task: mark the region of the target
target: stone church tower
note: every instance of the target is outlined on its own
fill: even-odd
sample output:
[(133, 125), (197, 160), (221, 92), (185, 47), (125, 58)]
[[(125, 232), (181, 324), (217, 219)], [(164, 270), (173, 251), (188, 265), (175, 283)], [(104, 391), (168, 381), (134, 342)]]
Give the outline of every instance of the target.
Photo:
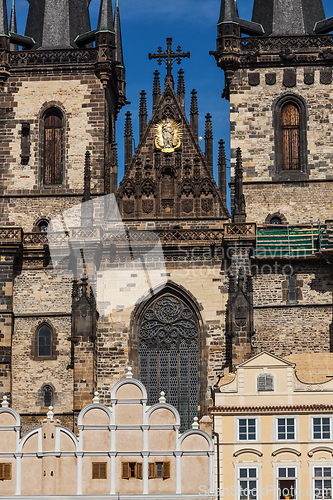
[[(218, 27), (217, 50), (212, 53), (225, 75), (225, 88), (222, 96), (230, 101), (232, 196), (237, 207), (237, 151), (241, 148), (243, 160), (242, 190), (246, 209), (247, 223), (256, 223), (256, 241), (249, 263), (253, 284), (253, 311), (254, 329), (251, 336), (252, 354), (264, 349), (283, 356), (293, 355), (303, 352), (332, 352), (332, 252), (333, 210), (332, 197), (333, 181), (331, 125), (332, 121), (332, 36), (328, 34), (333, 28), (332, 19), (325, 19), (322, 0), (268, 0), (254, 0), (252, 22), (239, 18), (235, 0), (222, 0)], [(229, 305), (233, 302), (236, 293), (232, 284)]]

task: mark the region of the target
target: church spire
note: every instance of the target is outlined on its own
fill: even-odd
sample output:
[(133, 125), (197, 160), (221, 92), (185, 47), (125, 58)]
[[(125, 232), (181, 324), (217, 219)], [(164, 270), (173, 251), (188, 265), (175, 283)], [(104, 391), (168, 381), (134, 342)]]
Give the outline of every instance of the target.
[(140, 140), (141, 140), (146, 130), (147, 126), (147, 116), (148, 118), (147, 108), (146, 93), (143, 89), (140, 94), (139, 118)]
[[(11, 12), (10, 25), (9, 30), (11, 34), (14, 33), (16, 34), (17, 32), (16, 10), (15, 5), (15, 0), (12, 0), (12, 7)], [(18, 50), (18, 45), (13, 43), (11, 43), (10, 46), (10, 50)]]
[(133, 154), (133, 144), (132, 146), (133, 140), (132, 123), (131, 116), (131, 112), (127, 110), (125, 121), (125, 135), (124, 133), (125, 141), (125, 174), (127, 173), (131, 163)]
[(6, 0), (0, 0), (0, 37), (3, 36), (8, 36), (8, 24), (7, 11)]
[(197, 92), (194, 88), (191, 92), (191, 96), (190, 115), (190, 120), (192, 131), (196, 140), (198, 140), (198, 114), (199, 116), (198, 107), (197, 96)]
[(74, 40), (81, 34), (86, 33), (90, 31), (90, 20), (87, 0), (29, 0), (29, 9), (26, 28), (26, 36), (33, 38), (36, 42), (34, 48), (50, 49), (57, 48), (65, 48), (76, 47)]
[(243, 173), (242, 156), (241, 149), (237, 147), (236, 156), (235, 178), (234, 183), (234, 195), (232, 215), (232, 222), (238, 223), (242, 223), (246, 222), (245, 199), (243, 192)]
[(219, 188), (223, 201), (226, 205), (227, 202), (226, 189), (226, 170), (227, 166), (226, 161), (225, 144), (222, 138), (219, 142), (219, 153), (218, 162), (219, 184)]
[(303, 35), (313, 33), (314, 25), (325, 18), (324, 10), (322, 0), (254, 0), (252, 21), (261, 24), (265, 31), (265, 35), (281, 36), (286, 35)]
[(119, 64), (119, 65), (124, 67), (124, 59), (123, 54), (122, 39), (121, 30), (120, 15), (119, 4), (119, 0), (116, 0), (115, 9), (114, 23), (114, 27), (116, 39), (116, 60)]
[(111, 0), (101, 0), (100, 7), (99, 17), (97, 29), (97, 32), (105, 31), (110, 32), (114, 32), (113, 17), (112, 8), (112, 4)]
[(157, 69), (154, 73), (153, 88), (153, 110), (156, 109), (157, 106), (161, 96), (160, 79), (160, 74), (158, 70)]
[(212, 128), (211, 115), (208, 113), (205, 118), (205, 157), (207, 165), (209, 171), (211, 176), (213, 177), (213, 133)]
[(178, 73), (177, 93), (178, 95), (179, 101), (182, 108), (183, 109), (185, 109), (185, 87), (184, 74), (184, 70), (182, 69), (180, 69)]
[(239, 18), (238, 14), (238, 10), (236, 0), (221, 0), (220, 17), (218, 22), (218, 26), (225, 24), (231, 23), (239, 25), (242, 33), (253, 35), (262, 35), (264, 31), (261, 25), (256, 22), (252, 22)]

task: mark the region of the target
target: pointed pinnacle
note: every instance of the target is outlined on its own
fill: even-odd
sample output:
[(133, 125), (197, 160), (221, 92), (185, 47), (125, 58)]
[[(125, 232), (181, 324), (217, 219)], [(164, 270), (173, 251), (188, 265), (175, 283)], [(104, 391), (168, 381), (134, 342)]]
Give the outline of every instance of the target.
[(125, 137), (129, 137), (132, 136), (132, 122), (131, 117), (132, 115), (130, 111), (127, 111), (125, 121)]
[(113, 21), (112, 4), (111, 0), (101, 0), (99, 16), (98, 24), (97, 28), (97, 32), (102, 31), (109, 31), (113, 32), (114, 28)]
[(243, 170), (242, 159), (242, 155), (241, 148), (237, 148), (236, 153), (236, 162), (235, 173), (235, 177), (242, 179), (243, 177)]
[(221, 166), (221, 167), (226, 165), (226, 158), (225, 147), (225, 143), (223, 139), (222, 138), (219, 142), (219, 148), (218, 165)]
[(120, 1), (116, 0), (115, 11), (114, 22), (114, 26), (116, 45), (116, 59), (120, 66), (124, 66), (123, 48), (122, 43), (121, 26), (120, 17), (119, 2)]
[(153, 95), (157, 95), (159, 96), (161, 95), (160, 82), (160, 74), (158, 70), (157, 69), (154, 73), (153, 88)]
[(178, 73), (178, 77), (177, 92), (178, 96), (180, 94), (185, 94), (185, 89), (184, 74), (184, 70), (182, 69), (180, 69)]
[(211, 115), (208, 113), (205, 118), (206, 122), (205, 123), (205, 140), (212, 140), (213, 138), (212, 126), (211, 119)]
[(140, 94), (140, 101), (139, 112), (139, 116), (148, 116), (147, 110), (146, 93), (143, 89)]
[(17, 28), (16, 13), (15, 4), (15, 0), (12, 0), (12, 5), (10, 23), (10, 32), (13, 33), (17, 33)]
[(8, 24), (7, 11), (6, 0), (0, 0), (0, 36), (8, 36)]
[(191, 97), (190, 114), (193, 115), (198, 114), (198, 109), (197, 96), (197, 92), (194, 88), (191, 92)]

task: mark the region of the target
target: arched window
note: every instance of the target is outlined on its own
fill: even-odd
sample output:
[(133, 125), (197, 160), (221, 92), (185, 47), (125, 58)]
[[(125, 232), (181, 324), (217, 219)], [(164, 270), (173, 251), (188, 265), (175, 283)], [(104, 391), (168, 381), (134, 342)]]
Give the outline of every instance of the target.
[(196, 314), (183, 300), (170, 294), (165, 294), (154, 300), (147, 306), (142, 315), (139, 328), (140, 378), (147, 389), (149, 406), (159, 401), (160, 391), (164, 391), (167, 402), (178, 408), (181, 418), (181, 431), (189, 428), (198, 410), (198, 348), (199, 326)]
[(63, 117), (61, 112), (55, 108), (47, 112), (44, 116), (44, 148), (43, 155), (44, 159), (43, 172), (43, 185), (59, 185), (63, 183), (62, 149), (63, 123)]
[(51, 357), (52, 353), (52, 332), (49, 326), (45, 324), (39, 328), (38, 333), (38, 356), (41, 357)]
[(281, 225), (282, 223), (281, 218), (280, 218), (276, 216), (272, 217), (270, 220), (270, 224), (277, 225)]
[(41, 232), (47, 232), (48, 228), (48, 221), (44, 220), (40, 220), (42, 221), (39, 221), (37, 226), (40, 233)]
[(294, 94), (285, 94), (277, 100), (274, 106), (275, 153), (276, 179), (292, 178), (293, 179), (304, 178), (304, 174), (307, 174), (307, 115), (306, 104), (303, 98)]
[(53, 406), (53, 390), (51, 386), (49, 385), (45, 385), (43, 388), (43, 406), (48, 408), (49, 406)]
[(300, 116), (298, 108), (294, 103), (288, 103), (283, 106), (281, 115), (282, 135), (282, 170), (296, 170), (300, 169)]

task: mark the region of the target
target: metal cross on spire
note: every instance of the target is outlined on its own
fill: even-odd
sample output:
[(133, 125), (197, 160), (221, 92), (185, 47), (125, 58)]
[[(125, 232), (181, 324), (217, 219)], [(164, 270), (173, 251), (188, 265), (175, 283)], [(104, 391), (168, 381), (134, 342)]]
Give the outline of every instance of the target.
[(172, 69), (173, 59), (176, 59), (178, 64), (182, 63), (181, 62), (181, 58), (190, 58), (190, 52), (181, 52), (181, 47), (179, 46), (177, 47), (177, 51), (175, 52), (172, 51), (172, 38), (167, 38), (167, 50), (164, 54), (162, 51), (162, 46), (158, 47), (157, 54), (153, 54), (149, 53), (149, 59), (158, 59), (158, 64), (161, 65), (164, 58), (166, 59), (167, 71), (167, 77), (172, 77)]

